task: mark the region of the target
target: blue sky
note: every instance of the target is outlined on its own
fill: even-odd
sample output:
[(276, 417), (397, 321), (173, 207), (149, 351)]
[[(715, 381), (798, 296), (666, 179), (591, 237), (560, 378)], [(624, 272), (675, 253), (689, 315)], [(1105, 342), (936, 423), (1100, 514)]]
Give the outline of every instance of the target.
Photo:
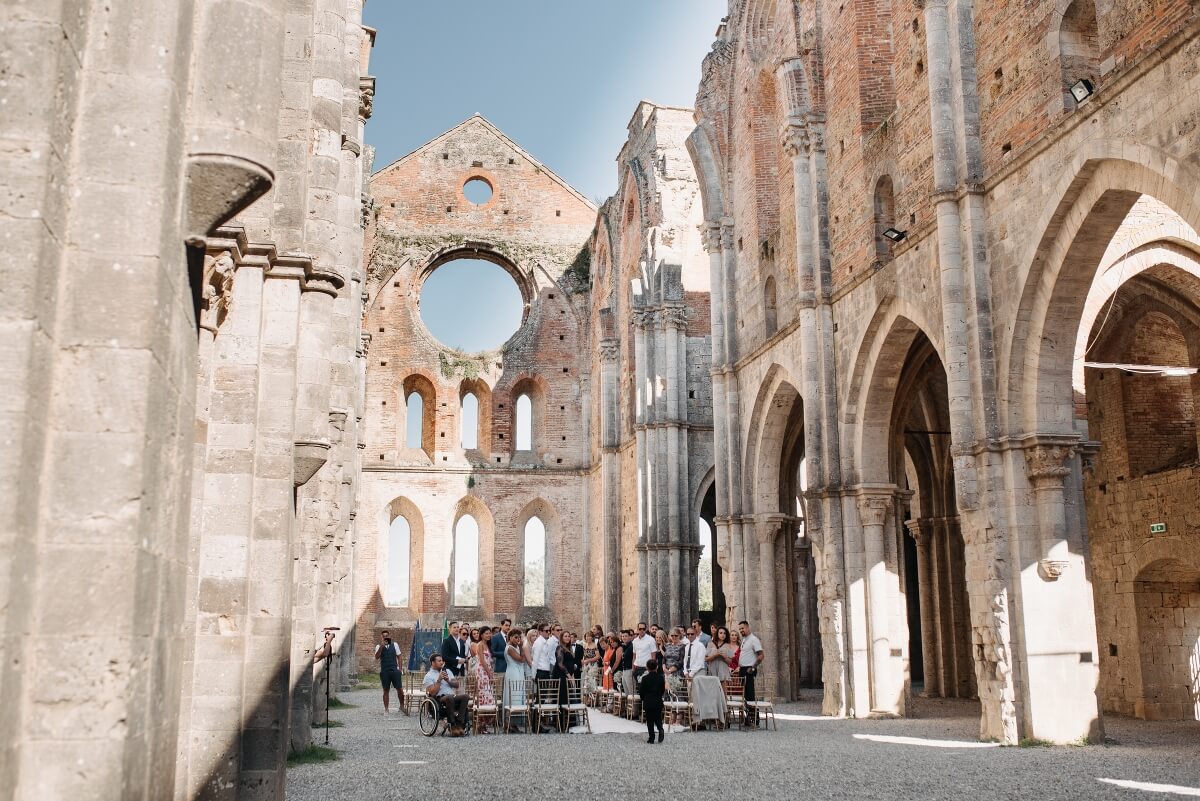
[(727, 5), (726, 0), (505, 0), (370, 0), (364, 7), (364, 23), (378, 30), (370, 71), (377, 77), (377, 95), (365, 139), (376, 148), (375, 169), (390, 163), (479, 111), (529, 152), (591, 199), (604, 199), (616, 189), (615, 159), (626, 136), (626, 126), (641, 98), (666, 105), (693, 105), (702, 64)]

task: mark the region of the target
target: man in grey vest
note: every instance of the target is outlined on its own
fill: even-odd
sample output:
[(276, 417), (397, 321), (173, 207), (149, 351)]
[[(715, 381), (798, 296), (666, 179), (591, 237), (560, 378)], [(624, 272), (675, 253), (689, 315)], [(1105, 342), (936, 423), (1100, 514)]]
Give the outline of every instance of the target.
[(403, 676), (400, 666), (400, 650), (397, 643), (393, 641), (388, 630), (383, 630), (380, 635), (380, 641), (375, 650), (375, 659), (380, 662), (380, 682), (383, 689), (383, 702), (385, 715), (389, 712), (389, 685), (395, 688), (400, 710), (406, 715), (411, 715), (405, 701), (403, 686)]

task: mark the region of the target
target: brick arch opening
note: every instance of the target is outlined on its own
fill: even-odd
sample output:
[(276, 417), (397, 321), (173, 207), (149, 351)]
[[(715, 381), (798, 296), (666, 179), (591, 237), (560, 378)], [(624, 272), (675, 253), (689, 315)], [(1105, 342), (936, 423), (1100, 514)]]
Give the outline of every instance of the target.
[(423, 451), (432, 460), (436, 444), (435, 422), (436, 418), (436, 390), (433, 384), (426, 376), (419, 374), (411, 374), (404, 379), (401, 390), (404, 413), (400, 439), (406, 449)]
[(1200, 616), (1195, 613), (1200, 607), (1200, 563), (1181, 559), (1160, 559), (1146, 566), (1134, 577), (1133, 588), (1138, 647), (1137, 659), (1140, 676), (1134, 708), (1134, 715), (1153, 720), (1200, 720)]
[[(460, 432), (460, 446), (469, 453), (477, 451), (482, 454), (490, 442), (492, 406), (491, 389), (484, 380), (476, 378), (463, 380), (460, 384), (458, 393), (460, 408), (459, 426)], [(471, 425), (470, 406), (474, 407), (474, 426)]]
[[(386, 507), (384, 526), (377, 544), (377, 557), (376, 561), (377, 581), (383, 607), (404, 608), (419, 614), (423, 607), (424, 588), (423, 583), (424, 544), (425, 534), (424, 516), (416, 505), (407, 497), (396, 497)], [(394, 583), (402, 555), (396, 552), (396, 521), (403, 519), (407, 526), (407, 563), (403, 569), (407, 571), (408, 583), (406, 599), (400, 599)]]

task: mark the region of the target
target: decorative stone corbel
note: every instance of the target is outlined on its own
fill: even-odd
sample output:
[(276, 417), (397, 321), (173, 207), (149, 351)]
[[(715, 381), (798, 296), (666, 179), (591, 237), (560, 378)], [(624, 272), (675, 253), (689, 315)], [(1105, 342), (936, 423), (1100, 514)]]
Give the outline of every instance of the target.
[(188, 155), (185, 170), (185, 195), (184, 222), (187, 241), (198, 243), (251, 204), (269, 190), (274, 180), (274, 174), (265, 166), (235, 155), (216, 153), (194, 153)]
[(203, 292), (199, 327), (215, 334), (227, 313), (233, 286), (233, 276), (237, 267), (231, 250), (225, 249), (215, 255), (205, 254), (204, 261)]
[(295, 443), (293, 448), (294, 468), (294, 484), (297, 488), (307, 483), (327, 461), (331, 445), (329, 440), (317, 440), (299, 441)]

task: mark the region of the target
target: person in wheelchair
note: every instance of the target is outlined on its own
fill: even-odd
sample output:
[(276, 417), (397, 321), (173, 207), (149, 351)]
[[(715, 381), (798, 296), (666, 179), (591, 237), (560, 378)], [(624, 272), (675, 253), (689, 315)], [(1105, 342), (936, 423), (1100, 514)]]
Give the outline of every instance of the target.
[(445, 667), (445, 662), (441, 654), (435, 653), (430, 658), (431, 668), (424, 677), (423, 686), (426, 694), (438, 704), (441, 713), (448, 722), (451, 736), (462, 736), (465, 732), (468, 709), (468, 696), (456, 693), (457, 688), (463, 679), (453, 676)]

